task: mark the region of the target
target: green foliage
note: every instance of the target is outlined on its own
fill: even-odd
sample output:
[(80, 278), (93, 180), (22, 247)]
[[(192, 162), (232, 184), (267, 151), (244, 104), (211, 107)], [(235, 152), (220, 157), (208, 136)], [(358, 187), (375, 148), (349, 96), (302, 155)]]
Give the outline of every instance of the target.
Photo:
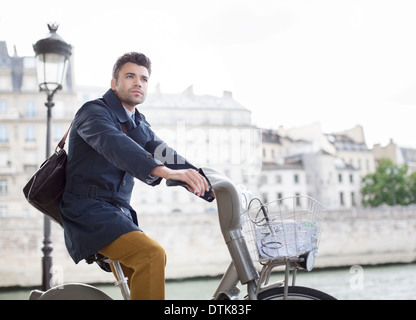
[(363, 197), (362, 205), (367, 206), (376, 207), (384, 204), (391, 205), (408, 205), (416, 202), (416, 172), (408, 176), (408, 169), (407, 165), (399, 166), (395, 165), (390, 159), (382, 159), (377, 168), (376, 172), (366, 175), (363, 179), (363, 186), (361, 190)]

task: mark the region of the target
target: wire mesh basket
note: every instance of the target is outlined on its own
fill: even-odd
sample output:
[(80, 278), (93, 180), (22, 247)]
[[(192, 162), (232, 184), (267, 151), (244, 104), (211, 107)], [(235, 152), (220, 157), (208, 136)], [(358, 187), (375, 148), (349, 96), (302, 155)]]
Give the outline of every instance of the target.
[(324, 219), (325, 209), (319, 202), (312, 198), (307, 196), (298, 196), (294, 197), (284, 198), (264, 204), (257, 199), (252, 200), (248, 209), (242, 213), (242, 230), (248, 246), (252, 259), (261, 263), (282, 258), (300, 257), (299, 256), (312, 251), (316, 252), (318, 247), (321, 230), (321, 225)]

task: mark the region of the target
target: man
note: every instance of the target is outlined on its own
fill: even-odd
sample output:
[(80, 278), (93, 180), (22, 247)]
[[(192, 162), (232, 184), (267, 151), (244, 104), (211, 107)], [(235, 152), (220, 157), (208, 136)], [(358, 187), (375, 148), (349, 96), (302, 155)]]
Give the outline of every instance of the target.
[(176, 153), (154, 134), (144, 116), (136, 110), (136, 105), (143, 103), (146, 97), (151, 69), (151, 62), (145, 55), (134, 52), (123, 55), (114, 65), (111, 87), (102, 98), (88, 102), (79, 109), (74, 118), (69, 139), (66, 187), (61, 205), (61, 209), (67, 249), (75, 263), (97, 252), (113, 260), (120, 262), (128, 279), (131, 292), (131, 299), (164, 299), (166, 255), (163, 248), (154, 240), (149, 237), (139, 228), (136, 213), (130, 205), (130, 199), (135, 177), (150, 186), (158, 185), (162, 179), (180, 181), (186, 183), (188, 190), (208, 201), (212, 201), (209, 183), (188, 161)]

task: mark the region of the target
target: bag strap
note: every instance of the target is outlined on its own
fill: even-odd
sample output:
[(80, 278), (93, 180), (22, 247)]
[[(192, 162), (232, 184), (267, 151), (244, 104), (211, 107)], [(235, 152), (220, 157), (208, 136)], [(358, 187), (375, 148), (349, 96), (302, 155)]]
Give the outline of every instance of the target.
[(65, 145), (66, 140), (72, 126), (72, 120), (71, 123), (67, 131), (58, 144), (55, 150), (55, 153), (58, 149), (63, 149)]

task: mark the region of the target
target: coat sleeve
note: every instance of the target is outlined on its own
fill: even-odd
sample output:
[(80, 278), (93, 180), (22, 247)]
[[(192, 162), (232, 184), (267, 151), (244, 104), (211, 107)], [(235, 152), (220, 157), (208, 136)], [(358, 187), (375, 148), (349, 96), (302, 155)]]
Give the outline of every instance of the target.
[(138, 143), (129, 137), (121, 131), (121, 127), (111, 110), (98, 104), (90, 103), (82, 108), (75, 118), (74, 122), (77, 132), (81, 137), (85, 141), (96, 151), (118, 168), (129, 173), (133, 176), (146, 183), (151, 179), (150, 172), (156, 167), (160, 165), (153, 157), (151, 153), (146, 150)]

